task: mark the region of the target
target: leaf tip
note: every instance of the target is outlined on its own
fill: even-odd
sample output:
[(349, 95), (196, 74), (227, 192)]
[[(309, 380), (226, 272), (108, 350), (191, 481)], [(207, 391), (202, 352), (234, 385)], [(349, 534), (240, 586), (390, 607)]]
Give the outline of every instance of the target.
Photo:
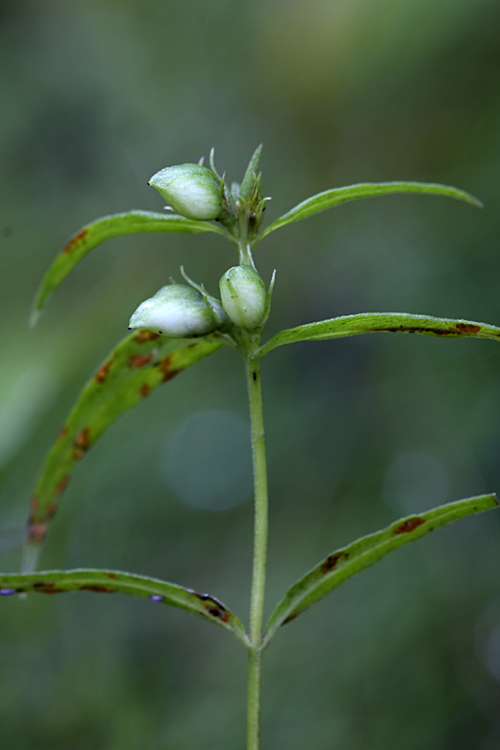
[(480, 199), (475, 196), (471, 194), (467, 193), (468, 198), (469, 202), (470, 203), (476, 207), (482, 209), (484, 208), (484, 204)]
[(41, 309), (37, 306), (36, 305), (31, 312), (29, 319), (29, 326), (30, 328), (34, 328), (38, 322), (42, 314), (42, 313)]

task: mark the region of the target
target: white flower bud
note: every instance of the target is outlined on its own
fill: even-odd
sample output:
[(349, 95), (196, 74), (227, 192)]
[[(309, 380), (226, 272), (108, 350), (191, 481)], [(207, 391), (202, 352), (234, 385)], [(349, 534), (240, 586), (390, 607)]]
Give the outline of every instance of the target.
[(257, 328), (263, 320), (265, 315), (267, 295), (264, 283), (258, 274), (251, 266), (241, 265), (230, 268), (220, 279), (220, 288), (222, 304), (224, 309), (229, 317), (237, 326), (249, 330)]
[(169, 205), (178, 213), (192, 220), (213, 220), (220, 216), (223, 206), (221, 194), (221, 183), (217, 176), (209, 169), (197, 164), (182, 164), (163, 169), (157, 173), (150, 179), (149, 184), (156, 188)]
[(179, 284), (173, 284), (163, 287), (151, 298), (143, 302), (132, 315), (129, 325), (130, 328), (146, 328), (163, 335), (174, 338), (187, 338), (205, 335), (215, 330), (219, 324), (216, 316), (206, 304), (202, 294), (194, 288)]

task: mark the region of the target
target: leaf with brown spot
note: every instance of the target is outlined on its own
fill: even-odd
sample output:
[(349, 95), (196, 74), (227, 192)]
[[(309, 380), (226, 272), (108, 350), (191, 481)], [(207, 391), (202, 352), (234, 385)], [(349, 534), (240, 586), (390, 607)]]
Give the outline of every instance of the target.
[(149, 599), (156, 603), (166, 604), (188, 611), (220, 626), (229, 632), (247, 648), (248, 642), (244, 627), (241, 622), (224, 604), (214, 597), (204, 594), (199, 594), (190, 589), (155, 578), (118, 571), (87, 569), (77, 569), (64, 571), (56, 570), (27, 574), (0, 574), (0, 602), (3, 595), (7, 596), (13, 593), (21, 593), (25, 594), (38, 593), (50, 594), (82, 591), (94, 593), (121, 593)]
[(232, 241), (234, 240), (225, 229), (219, 225), (204, 221), (193, 221), (177, 214), (166, 214), (137, 210), (103, 217), (87, 225), (77, 232), (68, 242), (65, 247), (52, 263), (41, 284), (35, 301), (32, 316), (32, 324), (36, 322), (41, 310), (49, 297), (69, 273), (86, 255), (89, 251), (106, 240), (121, 235), (141, 233), (182, 233), (195, 234), (207, 232), (215, 232)]
[(294, 619), (299, 614), (313, 604), (321, 599), (342, 583), (400, 547), (421, 538), (427, 534), (442, 526), (470, 515), (498, 507), (498, 501), (495, 495), (491, 494), (459, 501), (442, 506), (418, 515), (398, 520), (385, 529), (357, 540), (349, 546), (330, 555), (298, 581), (290, 587), (271, 615), (267, 627), (266, 646), (280, 627)]
[(142, 367), (148, 363), (151, 360), (152, 354), (151, 352), (143, 355), (137, 354), (133, 354), (130, 358), (128, 362), (128, 367), (133, 368), (138, 368)]
[(420, 517), (416, 516), (408, 519), (401, 523), (398, 527), (394, 529), (394, 534), (398, 534), (409, 533), (413, 531), (420, 525), (425, 522), (425, 518)]
[(470, 337), (487, 339), (500, 340), (500, 328), (489, 324), (404, 313), (363, 313), (355, 315), (343, 316), (280, 331), (259, 349), (258, 354), (261, 358), (279, 346), (304, 341), (319, 341), (377, 332), (402, 333), (415, 333), (443, 337)]
[(102, 365), (101, 365), (95, 375), (95, 379), (100, 383), (103, 383), (106, 379), (110, 368), (112, 364), (112, 360), (109, 360)]
[[(196, 347), (192, 348), (193, 339), (169, 339), (141, 330), (131, 334), (121, 342), (106, 360), (107, 371), (104, 379), (93, 376), (82, 391), (62, 431), (54, 443), (44, 464), (36, 486), (35, 497), (32, 502), (23, 566), (23, 570), (29, 571), (34, 569), (48, 523), (78, 461), (82, 460), (91, 447), (105, 430), (124, 412), (134, 407), (159, 386), (174, 376), (220, 348), (222, 341), (209, 336), (196, 338)], [(102, 364), (97, 373), (102, 372)]]

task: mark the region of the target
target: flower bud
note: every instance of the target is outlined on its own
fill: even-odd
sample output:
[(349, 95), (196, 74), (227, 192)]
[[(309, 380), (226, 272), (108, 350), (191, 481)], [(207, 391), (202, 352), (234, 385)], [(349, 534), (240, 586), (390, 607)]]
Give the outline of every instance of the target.
[(220, 288), (222, 304), (224, 309), (229, 317), (237, 326), (249, 330), (255, 329), (263, 321), (265, 313), (267, 296), (264, 283), (253, 267), (246, 265), (231, 267), (220, 279)]
[(143, 302), (132, 315), (129, 325), (130, 328), (146, 328), (163, 335), (174, 338), (187, 338), (205, 335), (215, 330), (219, 324), (218, 319), (210, 307), (206, 304), (202, 294), (194, 288), (179, 284), (172, 284), (163, 287), (151, 298)]
[(183, 164), (162, 169), (151, 178), (149, 184), (157, 189), (160, 194), (175, 211), (189, 219), (196, 220), (210, 220), (218, 218), (222, 211), (223, 205), (221, 195), (221, 186), (219, 178), (209, 169), (197, 164)]

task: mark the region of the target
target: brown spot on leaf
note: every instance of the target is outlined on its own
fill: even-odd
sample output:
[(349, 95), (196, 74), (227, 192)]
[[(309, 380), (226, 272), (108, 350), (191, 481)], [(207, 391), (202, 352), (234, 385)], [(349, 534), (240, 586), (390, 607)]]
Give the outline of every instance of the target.
[(165, 374), (162, 380), (163, 383), (167, 382), (172, 379), (182, 371), (179, 369), (175, 369), (165, 373)]
[[(51, 584), (47, 584), (44, 582), (40, 581), (33, 583), (33, 587), (36, 589), (43, 588)], [(54, 585), (53, 583), (52, 585)]]
[(415, 517), (409, 519), (405, 521), (396, 528), (393, 533), (396, 534), (408, 533), (414, 530), (419, 526), (425, 522), (425, 519), (419, 517)]
[(206, 609), (208, 610), (209, 614), (224, 622), (228, 622), (229, 618), (229, 614), (226, 610), (216, 606), (207, 606)]
[(97, 382), (102, 383), (106, 380), (109, 370), (113, 362), (112, 358), (102, 365), (101, 365), (94, 377)]
[(90, 447), (90, 428), (86, 427), (82, 431), (74, 441), (75, 451), (74, 456), (76, 460), (82, 459)]
[(68, 431), (68, 427), (65, 425), (60, 431), (56, 439), (58, 441), (62, 439), (67, 435)]
[(198, 346), (198, 342), (193, 342), (188, 345), (187, 348), (190, 349), (194, 348)]
[(205, 603), (205, 608), (211, 616), (218, 618), (224, 622), (228, 622), (231, 613), (226, 608), (219, 600), (212, 596), (207, 594), (201, 594), (190, 590), (196, 597)]
[(89, 230), (87, 229), (83, 229), (78, 233), (73, 236), (69, 241), (63, 250), (61, 254), (68, 254), (75, 250), (75, 249), (80, 243), (87, 235)]
[(112, 579), (116, 578), (116, 574), (112, 573), (109, 573), (108, 576), (111, 580)]
[(134, 337), (134, 341), (139, 344), (155, 340), (159, 338), (159, 334), (154, 333), (147, 329), (141, 329)]
[(344, 552), (339, 552), (329, 556), (323, 563), (321, 569), (323, 574), (327, 573), (335, 567), (340, 559), (344, 556)]
[(43, 589), (37, 589), (41, 592), (47, 594), (65, 593), (65, 589), (56, 589), (53, 584), (47, 584), (47, 587)]
[(207, 594), (202, 594), (195, 591), (191, 589), (188, 589), (189, 592), (194, 594), (197, 598), (203, 601), (214, 600), (212, 599), (214, 598)]
[(465, 323), (458, 323), (455, 325), (444, 329), (425, 326), (408, 326), (402, 325), (388, 328), (384, 327), (369, 330), (374, 331), (382, 331), (398, 333), (398, 332), (409, 333), (425, 333), (439, 336), (460, 335), (472, 335), (479, 332), (482, 329), (480, 325)]
[(166, 382), (170, 380), (177, 375), (181, 371), (178, 369), (170, 369), (172, 360), (172, 355), (168, 355), (161, 363), (159, 367), (159, 371), (163, 374), (162, 382)]
[(140, 389), (140, 393), (143, 398), (145, 398), (149, 395), (150, 391), (150, 386), (147, 384), (143, 384)]
[(164, 375), (170, 368), (170, 367), (172, 360), (172, 355), (169, 355), (163, 359), (159, 364), (159, 371), (163, 373)]
[(284, 625), (292, 621), (297, 617), (299, 613), (294, 613), (289, 616), (283, 621), (282, 625)]
[(42, 542), (45, 536), (46, 532), (46, 523), (29, 523), (27, 530), (27, 542)]
[(98, 593), (114, 593), (114, 590), (101, 585), (82, 585), (84, 586), (80, 586), (80, 590), (86, 590)]
[(39, 504), (39, 499), (37, 495), (33, 495), (31, 501), (29, 517), (29, 523), (31, 524), (33, 523), (38, 510)]
[(477, 333), (481, 330), (481, 326), (476, 324), (462, 323), (458, 323), (456, 326), (460, 333), (467, 334), (473, 334)]
[(46, 512), (46, 518), (49, 520), (53, 518), (57, 511), (58, 507), (56, 503), (51, 503), (46, 509), (45, 514)]
[(414, 333), (433, 334), (438, 336), (443, 335), (453, 335), (459, 332), (454, 328), (441, 329), (423, 326), (406, 326), (402, 325), (400, 326), (388, 328), (369, 329), (375, 331), (384, 331), (398, 333), (398, 332), (409, 333)]
[(67, 486), (69, 482), (70, 478), (70, 474), (66, 474), (60, 481), (57, 486), (55, 490), (55, 497), (58, 497), (63, 493)]
[(139, 368), (145, 366), (150, 360), (152, 356), (152, 352), (142, 356), (137, 354), (131, 356), (128, 362), (128, 367), (133, 368)]

